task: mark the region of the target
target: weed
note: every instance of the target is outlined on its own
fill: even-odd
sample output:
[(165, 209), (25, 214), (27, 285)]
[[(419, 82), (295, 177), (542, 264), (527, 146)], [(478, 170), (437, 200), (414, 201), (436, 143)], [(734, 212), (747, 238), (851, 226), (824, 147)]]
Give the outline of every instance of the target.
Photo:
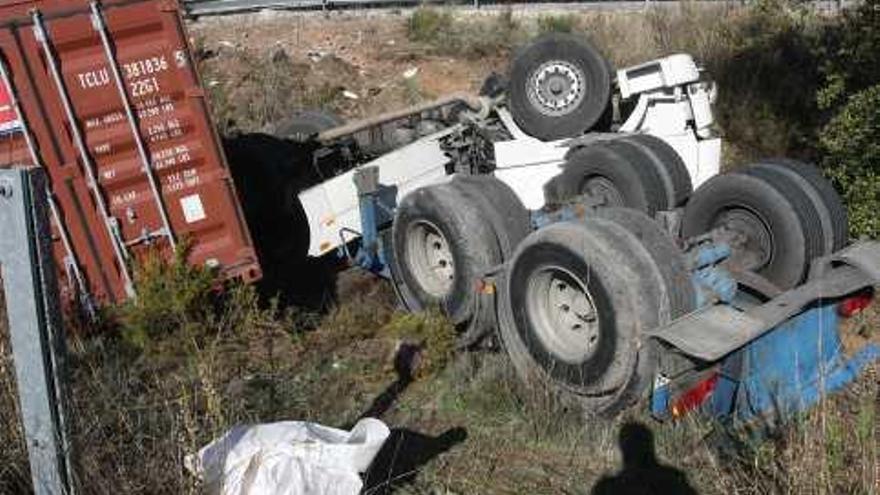
[(526, 38), (527, 34), (513, 16), (512, 10), (506, 9), (486, 19), (467, 20), (454, 15), (450, 11), (427, 8), (418, 8), (407, 21), (407, 33), (410, 40), (428, 47), (435, 54), (460, 56), (470, 58), (478, 58), (488, 56), (496, 56), (507, 52)]
[(383, 329), (382, 333), (412, 342), (422, 350), (416, 377), (429, 377), (443, 370), (450, 360), (455, 349), (455, 342), (456, 332), (454, 326), (436, 310), (424, 313), (400, 313), (395, 315)]
[(410, 16), (407, 22), (407, 31), (409, 39), (413, 41), (427, 43), (443, 43), (447, 42), (451, 39), (454, 20), (451, 12), (432, 8), (419, 8)]
[(573, 33), (579, 28), (580, 22), (580, 18), (576, 15), (572, 14), (554, 15), (542, 15), (537, 18), (537, 30), (539, 34), (554, 32), (569, 33)]
[(120, 309), (119, 315), (123, 326), (123, 337), (131, 343), (142, 348), (184, 328), (190, 328), (189, 323), (198, 318), (210, 305), (211, 289), (216, 286), (217, 280), (214, 273), (208, 268), (192, 265), (187, 262), (190, 247), (180, 247), (169, 261), (161, 252), (152, 252), (147, 254), (134, 271), (134, 284), (138, 296), (127, 301)]

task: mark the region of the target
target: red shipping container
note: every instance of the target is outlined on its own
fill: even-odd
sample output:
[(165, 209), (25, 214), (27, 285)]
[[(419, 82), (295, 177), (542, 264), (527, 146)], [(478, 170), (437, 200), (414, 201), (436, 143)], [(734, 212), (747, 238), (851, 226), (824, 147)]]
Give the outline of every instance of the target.
[(173, 247), (187, 241), (191, 246), (189, 262), (216, 267), (224, 277), (259, 278), (261, 273), (249, 233), (190, 52), (177, 0), (108, 0), (100, 3), (80, 0), (0, 0), (0, 87), (0, 167), (35, 165), (46, 168), (51, 182), (50, 204), (55, 221), (54, 247), (64, 294), (86, 296), (99, 303), (118, 302), (131, 295), (132, 263), (150, 249), (170, 255)]

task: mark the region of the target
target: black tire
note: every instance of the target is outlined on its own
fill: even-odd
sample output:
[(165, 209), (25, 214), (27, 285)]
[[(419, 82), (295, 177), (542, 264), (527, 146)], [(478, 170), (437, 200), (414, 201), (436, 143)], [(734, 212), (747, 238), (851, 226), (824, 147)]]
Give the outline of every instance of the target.
[(478, 176), (455, 176), (451, 182), (454, 186), (467, 190), (472, 196), (480, 199), (486, 216), (490, 221), (496, 235), (503, 261), (509, 259), (517, 245), (527, 236), (531, 229), (529, 213), (518, 197), (509, 186), (493, 176), (480, 175)]
[[(476, 280), (488, 269), (500, 263), (501, 255), (493, 228), (485, 219), (479, 206), (479, 201), (467, 192), (446, 183), (417, 189), (403, 198), (396, 210), (392, 228), (392, 243), (391, 270), (404, 306), (411, 311), (421, 311), (437, 305), (450, 320), (457, 324), (464, 324), (474, 316), (476, 305)], [(418, 242), (413, 237), (432, 230), (441, 235), (442, 247), (448, 254), (443, 255), (450, 258), (436, 268), (444, 276), (432, 276), (424, 271), (426, 260), (419, 257)], [(452, 269), (443, 271), (451, 263)]]
[[(609, 105), (611, 93), (611, 67), (594, 46), (583, 39), (569, 34), (551, 33), (540, 37), (518, 51), (513, 60), (510, 72), (508, 94), (511, 113), (517, 124), (527, 133), (539, 139), (550, 140), (580, 135), (593, 127), (602, 117)], [(561, 84), (565, 97), (549, 94), (549, 85)], [(546, 85), (541, 85), (541, 81), (546, 81)], [(539, 86), (543, 91), (536, 91)]]
[(321, 132), (344, 124), (343, 120), (337, 116), (329, 112), (321, 110), (298, 110), (293, 115), (276, 125), (274, 135), (298, 142), (306, 142), (312, 140), (315, 136)]
[(671, 208), (683, 205), (694, 191), (691, 178), (687, 168), (677, 151), (660, 138), (646, 134), (637, 134), (624, 137), (621, 141), (629, 142), (642, 148), (659, 166), (663, 167), (672, 183), (674, 201)]
[(596, 210), (595, 215), (612, 221), (624, 227), (638, 239), (651, 255), (663, 278), (668, 294), (671, 320), (685, 315), (696, 309), (696, 294), (683, 253), (676, 245), (671, 236), (654, 220), (642, 213), (635, 210), (624, 208), (606, 208)]
[(786, 158), (773, 158), (769, 159), (763, 159), (760, 163), (772, 164), (797, 174), (810, 184), (821, 198), (830, 217), (833, 228), (833, 251), (841, 250), (848, 243), (849, 235), (848, 212), (840, 196), (831, 183), (824, 175), (819, 167), (813, 164)]
[(830, 214), (818, 193), (808, 182), (794, 172), (774, 164), (755, 164), (740, 172), (762, 178), (788, 197), (790, 201), (797, 211), (803, 226), (809, 251), (808, 257), (811, 261), (817, 257), (829, 254), (833, 251), (834, 237)]
[(669, 210), (675, 208), (676, 204), (674, 184), (664, 165), (654, 160), (652, 156), (642, 147), (623, 139), (609, 141), (602, 144), (626, 160), (644, 177), (643, 181), (647, 184), (653, 184), (651, 193), (655, 196), (658, 210)]
[(733, 173), (716, 176), (705, 183), (692, 195), (685, 208), (682, 223), (682, 236), (689, 237), (700, 235), (725, 225), (729, 227), (728, 232), (741, 234), (744, 244), (731, 242), (732, 255), (726, 262), (732, 269), (740, 271), (754, 271), (782, 289), (792, 288), (805, 278), (809, 260), (806, 242), (807, 237), (800, 217), (788, 197), (760, 178), (744, 174)]
[[(656, 263), (634, 235), (615, 222), (601, 218), (591, 218), (583, 222), (560, 222), (533, 232), (521, 243), (507, 269), (499, 293), (500, 308), (499, 312), (501, 340), (518, 372), (527, 379), (538, 377), (560, 390), (577, 398), (588, 413), (609, 414), (629, 405), (645, 391), (651, 375), (645, 372), (652, 363), (646, 358), (647, 348), (639, 340), (642, 333), (668, 321), (668, 298), (662, 297), (664, 282)], [(556, 270), (569, 276), (588, 292), (598, 325), (583, 337), (593, 344), (591, 351), (589, 344), (581, 357), (576, 354), (586, 343), (577, 335), (570, 346), (561, 347), (545, 336), (548, 326), (537, 305), (540, 300), (533, 292), (546, 272)]]
[(652, 216), (659, 210), (665, 209), (667, 200), (665, 184), (654, 166), (638, 166), (630, 162), (618, 152), (601, 143), (574, 150), (567, 158), (562, 173), (550, 181), (545, 187), (545, 197), (548, 204), (564, 204), (582, 197), (592, 198), (593, 202), (605, 207), (628, 207), (644, 212)]

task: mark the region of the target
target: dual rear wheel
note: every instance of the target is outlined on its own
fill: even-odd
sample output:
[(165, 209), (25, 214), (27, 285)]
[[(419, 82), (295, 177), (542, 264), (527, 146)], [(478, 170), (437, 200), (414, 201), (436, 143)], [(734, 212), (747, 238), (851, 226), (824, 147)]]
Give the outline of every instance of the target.
[(563, 204), (574, 201), (585, 201), (595, 206), (632, 208), (653, 215), (659, 211), (673, 209), (683, 204), (692, 192), (692, 184), (686, 166), (674, 149), (660, 138), (643, 134), (621, 137), (575, 149), (568, 155), (562, 172), (545, 186), (545, 199), (548, 204)]
[(521, 243), (509, 264), (499, 290), (499, 334), (502, 343), (520, 374), (528, 378), (543, 380), (558, 390), (578, 399), (589, 413), (610, 414), (630, 405), (649, 390), (654, 350), (642, 340), (642, 334), (693, 310), (696, 300), (681, 254), (670, 237), (649, 217), (632, 209), (610, 208), (601, 210), (584, 222), (560, 222), (534, 232)]
[(829, 182), (814, 165), (786, 159), (770, 159), (710, 179), (695, 192), (685, 208), (682, 223), (682, 236), (686, 238), (708, 233), (731, 246), (732, 254), (726, 264), (734, 272), (750, 272), (761, 276), (781, 290), (792, 288), (805, 280), (813, 260), (830, 254), (846, 245), (848, 225), (846, 211), (839, 197)]
[(489, 329), (494, 321), (494, 306), (480, 305), (478, 286), (483, 274), (507, 260), (530, 229), (528, 212), (513, 191), (503, 183), (491, 176), (454, 177), (450, 182), (421, 188), (406, 196), (397, 208), (391, 233), (391, 256), (390, 263), (393, 282), (402, 303), (409, 311), (421, 311), (434, 307), (438, 308), (470, 338)]

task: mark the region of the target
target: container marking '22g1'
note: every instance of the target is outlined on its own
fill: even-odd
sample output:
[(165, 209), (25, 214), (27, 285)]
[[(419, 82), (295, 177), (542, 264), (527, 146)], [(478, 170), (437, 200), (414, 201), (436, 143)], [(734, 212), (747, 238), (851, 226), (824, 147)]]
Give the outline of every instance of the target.
[(31, 165), (46, 167), (50, 180), (50, 205), (54, 219), (54, 248), (65, 296), (101, 303), (119, 301), (133, 294), (131, 262), (151, 249), (169, 255), (180, 242), (190, 243), (189, 262), (217, 267), (223, 276), (253, 280), (261, 276), (258, 261), (209, 112), (184, 32), (178, 2), (165, 0), (109, 0), (102, 2), (59, 0), (0, 0), (0, 167)]

